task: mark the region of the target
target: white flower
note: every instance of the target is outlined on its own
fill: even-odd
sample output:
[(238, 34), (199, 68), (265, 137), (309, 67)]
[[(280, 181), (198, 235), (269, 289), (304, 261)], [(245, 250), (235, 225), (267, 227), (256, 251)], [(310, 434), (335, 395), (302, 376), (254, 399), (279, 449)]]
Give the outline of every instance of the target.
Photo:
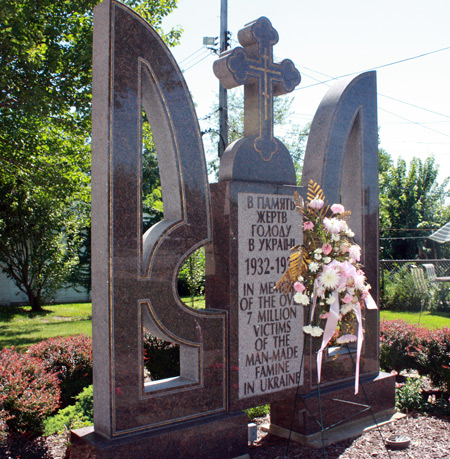
[(309, 264), (309, 270), (313, 273), (317, 272), (319, 268), (319, 264), (318, 263), (314, 261)]
[(330, 296), (326, 299), (326, 303), (329, 305), (331, 305), (335, 300), (334, 296)]
[(331, 262), (331, 258), (329, 257), (324, 257), (323, 260), (324, 263), (327, 264)]
[(340, 230), (341, 232), (345, 232), (346, 233), (348, 229), (349, 229), (347, 224), (346, 221), (342, 220), (339, 220), (340, 226)]
[(351, 303), (347, 303), (349, 304), (345, 304), (341, 307), (340, 312), (343, 316), (352, 311), (354, 305)]
[(349, 249), (349, 256), (357, 261), (360, 261), (361, 254), (361, 250), (360, 246), (356, 245), (352, 245)]
[(325, 269), (322, 273), (319, 278), (321, 283), (326, 289), (333, 290), (338, 286), (339, 282), (339, 276), (337, 272), (333, 269)]
[(323, 251), (322, 248), (317, 248), (319, 249), (315, 249), (314, 252), (315, 253), (319, 253), (320, 255)]
[(336, 343), (340, 344), (344, 344), (356, 341), (357, 339), (357, 337), (355, 335), (351, 334), (347, 334), (341, 336), (336, 339)]
[(309, 296), (303, 293), (298, 292), (294, 295), (293, 299), (295, 303), (305, 305), (305, 306), (309, 304)]
[(337, 234), (332, 234), (331, 239), (336, 242), (340, 240), (340, 236)]
[(349, 227), (346, 232), (345, 232), (348, 237), (352, 238), (356, 235), (355, 234)]
[(320, 253), (316, 253), (315, 252), (314, 257), (316, 260), (321, 260), (322, 257)]
[(358, 290), (363, 290), (364, 288), (365, 276), (363, 275), (356, 275), (354, 279), (355, 283), (355, 288)]
[(328, 233), (332, 234), (336, 234), (340, 232), (340, 221), (335, 218), (324, 218), (323, 220), (323, 224)]
[(314, 326), (308, 325), (303, 327), (303, 330), (305, 334), (309, 334), (314, 337), (318, 337), (322, 335), (323, 333), (323, 329), (317, 326)]
[(305, 279), (301, 276), (299, 276), (298, 279), (299, 282), (303, 282), (304, 280)]

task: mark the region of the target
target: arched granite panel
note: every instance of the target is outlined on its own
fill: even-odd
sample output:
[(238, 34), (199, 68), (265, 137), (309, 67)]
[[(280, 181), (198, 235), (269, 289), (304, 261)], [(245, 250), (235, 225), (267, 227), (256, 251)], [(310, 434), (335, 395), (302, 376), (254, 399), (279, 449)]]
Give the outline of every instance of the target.
[[(225, 357), (226, 311), (193, 311), (180, 301), (177, 291), (177, 273), (184, 258), (197, 248), (210, 240), (210, 201), (206, 167), (199, 129), (193, 105), (182, 75), (168, 49), (154, 30), (133, 11), (119, 3), (112, 0), (105, 1), (97, 7), (94, 35), (93, 180), (93, 280), (94, 373), (95, 407), (94, 419), (96, 432), (110, 438), (226, 411), (226, 362)], [(141, 236), (141, 126), (143, 108), (149, 118), (157, 150), (163, 193), (165, 219)], [(144, 384), (143, 373), (142, 330), (144, 325), (156, 335), (180, 344), (181, 362), (181, 377), (174, 380)]]
[(302, 182), (305, 186), (311, 178), (321, 185), (329, 203), (340, 202), (353, 213), (348, 223), (355, 233), (355, 239), (362, 246), (365, 270), (372, 287), (372, 294), (377, 300), (378, 284), (378, 158), (376, 79), (376, 72), (367, 72), (356, 77), (346, 79), (338, 83), (327, 92), (318, 109), (312, 123), (305, 154)]

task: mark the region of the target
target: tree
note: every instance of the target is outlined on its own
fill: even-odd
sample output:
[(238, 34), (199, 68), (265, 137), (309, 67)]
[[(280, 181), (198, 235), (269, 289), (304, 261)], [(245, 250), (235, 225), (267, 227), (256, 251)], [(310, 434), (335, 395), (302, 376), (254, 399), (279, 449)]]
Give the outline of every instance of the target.
[(410, 231), (422, 229), (437, 229), (444, 223), (443, 216), (449, 212), (444, 212), (446, 208), (445, 199), (450, 196), (448, 188), (449, 178), (445, 179), (441, 185), (437, 181), (439, 169), (433, 157), (429, 157), (425, 160), (414, 158), (410, 163), (408, 168), (406, 163), (403, 159), (399, 159), (396, 165), (385, 151), (380, 151), (380, 220), (382, 243), (381, 258), (412, 259), (420, 256), (426, 256), (426, 252), (430, 250), (433, 243), (425, 238), (433, 231)]
[[(2, 172), (0, 178), (0, 261), (2, 268), (28, 296), (33, 309), (40, 310), (43, 299), (60, 286), (73, 274), (72, 279), (80, 279), (74, 272), (77, 266), (78, 253), (84, 230), (85, 242), (89, 236), (85, 230), (89, 228), (90, 132), (93, 7), (101, 0), (76, 0), (70, 1), (38, 0), (3, 0), (0, 12), (0, 127), (0, 165)], [(165, 35), (161, 29), (161, 20), (176, 7), (177, 0), (129, 0), (125, 2), (150, 22), (170, 45), (177, 44), (181, 34), (181, 29), (172, 29)]]

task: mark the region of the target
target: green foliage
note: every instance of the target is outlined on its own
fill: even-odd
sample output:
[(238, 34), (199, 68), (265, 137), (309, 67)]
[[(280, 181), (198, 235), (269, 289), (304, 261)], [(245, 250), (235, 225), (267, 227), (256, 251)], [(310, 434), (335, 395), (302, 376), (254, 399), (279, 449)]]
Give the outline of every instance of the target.
[[(90, 185), (90, 153), (93, 8), (100, 0), (80, 0), (75, 2), (46, 0), (3, 0), (0, 12), (0, 63), (0, 165), (2, 172), (0, 183), (0, 260), (4, 270), (20, 289), (26, 293), (34, 310), (39, 310), (45, 298), (51, 298), (53, 292), (67, 281), (88, 284), (90, 255), (88, 242)], [(176, 7), (176, 0), (125, 0), (126, 4), (135, 9), (157, 28), (169, 45), (175, 45), (179, 41), (181, 29), (173, 29), (164, 35), (161, 29), (162, 19)], [(81, 255), (82, 267), (77, 269)]]
[(264, 404), (266, 405), (262, 405), (255, 407), (250, 408), (243, 410), (248, 416), (248, 421), (250, 422), (256, 418), (263, 417), (264, 417), (269, 414), (270, 410), (270, 405), (268, 404)]
[(415, 284), (412, 274), (411, 274), (409, 266), (403, 265), (390, 279), (387, 275), (384, 282), (384, 287), (381, 302), (383, 309), (391, 310), (412, 311), (420, 311), (422, 304), (423, 306), (423, 310), (429, 309), (431, 305), (430, 300), (430, 294), (420, 292)]
[(77, 396), (75, 405), (71, 405), (61, 410), (55, 415), (44, 420), (45, 435), (51, 435), (57, 433), (61, 433), (66, 430), (75, 429), (92, 425), (93, 423), (93, 386), (91, 385), (87, 387)]
[(396, 406), (398, 410), (407, 412), (414, 411), (424, 411), (425, 405), (424, 400), (422, 396), (422, 382), (420, 378), (416, 377), (408, 377), (405, 383), (397, 385), (396, 394)]
[(441, 185), (437, 181), (439, 169), (433, 157), (429, 157), (425, 160), (414, 158), (409, 165), (402, 159), (398, 160), (396, 166), (386, 151), (380, 151), (380, 205), (381, 237), (386, 238), (382, 242), (381, 258), (402, 259), (413, 259), (420, 255), (424, 256), (440, 249), (433, 241), (425, 239), (410, 239), (411, 236), (425, 236), (433, 232), (418, 232), (404, 231), (409, 229), (432, 228), (438, 228), (447, 221), (444, 216), (446, 207), (444, 199), (450, 196), (448, 188), (449, 178), (445, 179)]
[(205, 285), (205, 252), (203, 247), (202, 247), (189, 256), (183, 264), (179, 272), (178, 276), (179, 290), (180, 294), (187, 293), (186, 289), (191, 297), (191, 307), (194, 307), (194, 297), (203, 294)]
[(22, 354), (10, 349), (2, 349), (0, 353), (0, 412), (3, 412), (3, 421), (10, 433), (26, 433), (34, 435), (41, 434), (43, 427), (43, 419), (54, 412), (58, 406), (60, 395), (57, 374), (47, 372), (41, 360), (26, 354)]

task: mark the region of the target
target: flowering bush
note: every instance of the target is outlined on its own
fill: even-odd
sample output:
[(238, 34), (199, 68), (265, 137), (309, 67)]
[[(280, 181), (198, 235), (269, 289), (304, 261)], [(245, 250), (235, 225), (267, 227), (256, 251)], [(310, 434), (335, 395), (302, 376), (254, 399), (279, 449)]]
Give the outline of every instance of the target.
[(45, 366), (41, 360), (26, 354), (19, 353), (11, 349), (2, 349), (0, 353), (0, 411), (2, 415), (3, 433), (6, 429), (15, 434), (23, 433), (38, 434), (42, 432), (44, 418), (54, 412), (58, 407), (60, 395), (57, 374), (47, 372)]
[(406, 369), (411, 370), (421, 370), (422, 375), (426, 370), (422, 367), (426, 366), (424, 348), (429, 336), (429, 330), (423, 327), (419, 327), (401, 320), (394, 320), (390, 321), (382, 320), (380, 326), (380, 367), (385, 371), (389, 372), (393, 370), (399, 372)]
[(442, 329), (430, 330), (428, 337), (425, 350), (425, 357), (421, 363), (421, 367), (423, 367), (435, 386), (440, 387), (450, 394), (450, 329), (446, 327)]
[[(311, 181), (308, 186), (308, 196), (306, 202), (296, 193), (295, 200), (297, 209), (303, 216), (303, 245), (295, 247), (289, 261), (289, 267), (276, 287), (285, 292), (295, 289), (294, 302), (306, 306), (312, 304), (311, 322), (303, 328), (304, 332), (313, 336), (322, 336), (327, 323), (335, 325), (332, 329), (333, 336), (328, 339), (330, 344), (341, 345), (357, 340), (356, 331), (357, 323), (361, 321), (361, 309), (365, 307), (365, 300), (369, 295), (370, 285), (366, 284), (366, 279), (359, 263), (361, 255), (361, 248), (353, 242), (354, 234), (346, 223), (351, 213), (340, 204), (326, 205), (323, 193), (319, 186)], [(320, 314), (313, 314), (317, 304), (320, 309)]]
[(380, 365), (383, 370), (388, 371), (417, 370), (420, 375), (429, 377), (434, 384), (450, 394), (450, 328), (431, 330), (401, 320), (387, 321), (383, 320), (380, 326)]
[(86, 387), (92, 384), (92, 339), (86, 335), (73, 335), (75, 336), (51, 338), (38, 343), (28, 348), (27, 355), (41, 359), (45, 369), (49, 372), (57, 373), (60, 382), (62, 405), (66, 406), (73, 403), (74, 397)]
[(168, 342), (158, 338), (149, 333), (145, 333), (144, 338), (144, 365), (147, 372), (152, 380), (159, 380), (180, 375), (180, 368), (179, 347), (173, 343)]

